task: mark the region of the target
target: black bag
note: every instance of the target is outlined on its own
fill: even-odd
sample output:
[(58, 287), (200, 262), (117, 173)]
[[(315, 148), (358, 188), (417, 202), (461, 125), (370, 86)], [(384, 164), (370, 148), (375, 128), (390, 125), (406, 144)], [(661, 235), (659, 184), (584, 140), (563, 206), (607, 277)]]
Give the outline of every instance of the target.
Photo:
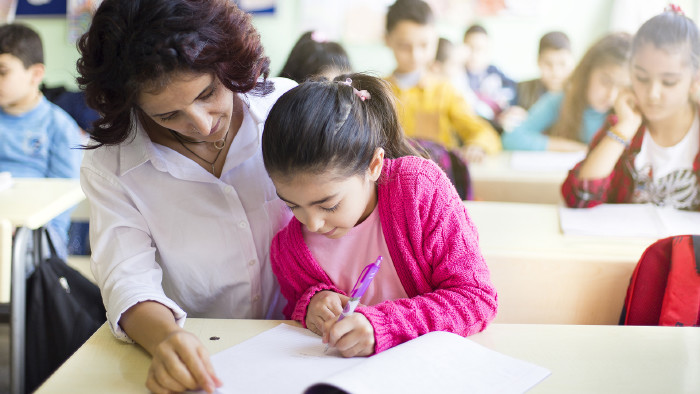
[(26, 307), (25, 387), (27, 392), (32, 392), (66, 360), (106, 321), (106, 313), (98, 287), (77, 271), (67, 265), (62, 259), (58, 258), (49, 239), (51, 256), (40, 263), (27, 280)]

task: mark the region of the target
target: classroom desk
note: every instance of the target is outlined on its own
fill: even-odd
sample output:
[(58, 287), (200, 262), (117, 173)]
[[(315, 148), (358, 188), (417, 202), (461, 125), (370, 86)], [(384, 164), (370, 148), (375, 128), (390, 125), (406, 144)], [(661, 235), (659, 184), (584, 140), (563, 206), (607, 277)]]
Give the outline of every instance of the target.
[(480, 238), (480, 247), (491, 272), (491, 277), (499, 296), (499, 308), (496, 323), (575, 324), (617, 324), (631, 274), (642, 253), (656, 239), (642, 238), (619, 238), (563, 235), (559, 226), (558, 205), (475, 201), (466, 201), (465, 205), (469, 215), (476, 225)]
[[(551, 375), (532, 389), (531, 393), (700, 393), (700, 328), (686, 327), (645, 327), (493, 324), (483, 332), (470, 337), (475, 342), (501, 353), (537, 364), (552, 371)], [(113, 338), (106, 323), (65, 363), (38, 389), (37, 393), (132, 393), (147, 392), (145, 384), (150, 358), (142, 348), (121, 342)], [(185, 327), (199, 337), (212, 355), (277, 325), (282, 321), (244, 320), (187, 319)], [(209, 339), (213, 336), (220, 337), (215, 341)]]
[(511, 163), (512, 152), (504, 151), (498, 154), (486, 156), (481, 163), (469, 163), (469, 171), (475, 200), (555, 204), (562, 201), (560, 188), (568, 173), (566, 169), (558, 169), (538, 171), (520, 171), (512, 168)]
[[(14, 178), (12, 187), (0, 192), (0, 303), (10, 302), (10, 356), (10, 371), (11, 391), (15, 393), (24, 392), (24, 338), (26, 294), (25, 262), (28, 239), (39, 234), (39, 229), (58, 215), (85, 199), (79, 181), (74, 179)], [(11, 258), (7, 245), (12, 245), (12, 256)], [(13, 245), (12, 229), (16, 228)]]

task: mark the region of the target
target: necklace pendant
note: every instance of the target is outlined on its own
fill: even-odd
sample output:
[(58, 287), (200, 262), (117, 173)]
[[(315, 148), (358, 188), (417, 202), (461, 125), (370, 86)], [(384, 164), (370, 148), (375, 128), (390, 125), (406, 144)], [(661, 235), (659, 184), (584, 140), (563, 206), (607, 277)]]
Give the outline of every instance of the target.
[(213, 145), (217, 150), (221, 150), (224, 148), (225, 144), (225, 138), (221, 138), (223, 139), (218, 140), (213, 143)]

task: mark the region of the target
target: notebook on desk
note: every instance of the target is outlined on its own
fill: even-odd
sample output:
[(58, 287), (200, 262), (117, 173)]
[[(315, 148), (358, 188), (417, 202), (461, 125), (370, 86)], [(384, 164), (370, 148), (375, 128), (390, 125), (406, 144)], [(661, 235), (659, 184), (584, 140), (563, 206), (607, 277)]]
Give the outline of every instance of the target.
[(574, 208), (560, 207), (559, 213), (560, 223), (563, 233), (569, 235), (584, 235), (603, 236), (663, 238), (676, 235), (691, 234), (700, 234), (700, 212), (683, 211), (665, 207), (661, 207), (650, 204), (604, 204), (591, 208)]
[(0, 172), (0, 191), (2, 191), (8, 189), (12, 186), (13, 182), (13, 179), (10, 172), (4, 171), (6, 172)]
[(216, 393), (266, 392), (273, 393), (307, 393), (311, 394), (342, 391), (352, 393), (523, 393), (548, 376), (550, 371), (542, 367), (498, 353), (455, 334), (444, 332), (432, 332), (371, 357), (342, 358), (335, 348), (324, 354), (325, 345), (321, 343), (320, 337), (305, 329), (283, 324), (212, 356), (211, 360), (218, 376), (225, 383)]

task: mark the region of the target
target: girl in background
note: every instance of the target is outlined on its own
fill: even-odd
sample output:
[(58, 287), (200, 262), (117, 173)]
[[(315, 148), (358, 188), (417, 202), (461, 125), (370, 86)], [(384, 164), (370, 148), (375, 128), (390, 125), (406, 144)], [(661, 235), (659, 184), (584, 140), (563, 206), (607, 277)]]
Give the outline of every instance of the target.
[(596, 135), (586, 158), (571, 171), (562, 187), (563, 194), (567, 204), (573, 207), (590, 207), (603, 203), (650, 203), (688, 210), (699, 210), (700, 196), (698, 192), (698, 178), (700, 174), (700, 124), (698, 120), (698, 107), (694, 98), (700, 65), (700, 35), (694, 22), (683, 14), (678, 6), (670, 6), (665, 12), (652, 18), (642, 25), (634, 38), (631, 60), (631, 90), (622, 92), (615, 103), (616, 117), (610, 117), (609, 121)]
[(580, 151), (585, 149), (595, 133), (603, 124), (617, 97), (620, 88), (628, 83), (627, 60), (632, 37), (626, 33), (614, 33), (606, 36), (591, 46), (572, 73), (563, 93), (548, 93), (541, 97), (529, 110), (527, 119), (512, 131), (502, 135), (503, 149), (516, 150)]
[(331, 79), (339, 74), (350, 72), (352, 68), (347, 54), (345, 50), (339, 43), (326, 40), (325, 35), (318, 31), (310, 31), (303, 34), (298, 40), (292, 49), (282, 70), (280, 73), (280, 77), (288, 78), (300, 83), (313, 76), (321, 76)]
[[(262, 140), (264, 164), (279, 194), (296, 217), (275, 236), (271, 248), (273, 269), (288, 303), (284, 311), (287, 318), (299, 321), (347, 357), (372, 355), (431, 331), (449, 331), (465, 336), (480, 332), (494, 318), (496, 311), (496, 293), (490, 281), (488, 269), (479, 249), (477, 232), (460, 198), (443, 171), (431, 161), (413, 156), (415, 152), (405, 141), (398, 121), (390, 86), (383, 80), (361, 74), (353, 74), (336, 82), (324, 81), (305, 82), (281, 97), (268, 116)], [(382, 266), (355, 313), (338, 322), (338, 317), (348, 299), (347, 295), (365, 265), (377, 259), (378, 254), (383, 257)]]

